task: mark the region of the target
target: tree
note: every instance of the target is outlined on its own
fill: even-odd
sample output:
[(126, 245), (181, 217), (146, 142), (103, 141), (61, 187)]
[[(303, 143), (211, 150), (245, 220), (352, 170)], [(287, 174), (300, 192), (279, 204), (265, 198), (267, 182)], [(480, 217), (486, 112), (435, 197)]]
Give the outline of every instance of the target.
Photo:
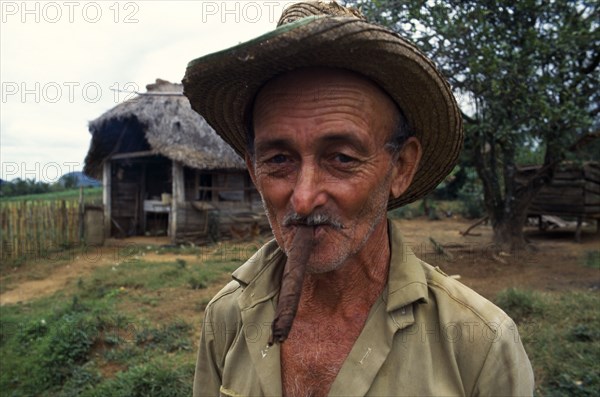
[[(409, 37), (436, 62), (451, 84), (460, 101), (465, 123), (467, 158), (472, 159), (483, 185), (485, 206), (492, 223), (495, 243), (504, 248), (519, 249), (525, 245), (523, 229), (528, 207), (538, 191), (551, 180), (556, 166), (572, 152), (580, 149), (581, 138), (592, 131), (593, 125), (597, 125), (600, 108), (600, 17), (600, 1), (541, 0), (500, 1), (496, 0), (418, 0), (410, 1), (384, 0), (374, 1), (358, 0), (345, 3), (359, 7), (368, 17)], [(524, 184), (517, 183), (516, 177), (518, 160), (524, 158), (524, 152), (536, 152), (543, 161), (540, 170)]]
[(77, 187), (78, 185), (78, 178), (76, 174), (71, 173), (62, 176), (59, 181), (62, 186), (66, 189), (73, 189)]

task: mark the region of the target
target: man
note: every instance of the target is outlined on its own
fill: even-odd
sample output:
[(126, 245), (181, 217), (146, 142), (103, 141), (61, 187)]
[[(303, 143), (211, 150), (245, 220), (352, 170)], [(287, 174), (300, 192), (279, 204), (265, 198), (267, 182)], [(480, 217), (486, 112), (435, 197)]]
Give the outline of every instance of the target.
[(332, 3), (309, 2), (296, 4), (284, 11), (278, 30), (247, 43), (191, 62), (184, 78), (184, 90), (194, 109), (204, 116), (220, 135), (245, 158), (250, 175), (261, 195), (275, 238), (232, 274), (234, 279), (207, 305), (194, 383), (194, 395), (267, 396), (370, 395), (374, 396), (425, 395), (532, 395), (533, 387), (532, 369), (513, 322), (505, 313), (471, 290), (414, 257), (402, 241), (397, 224), (386, 220), (386, 211), (423, 197), (445, 177), (455, 164), (463, 138), (460, 114), (449, 88), (431, 62), (403, 38), (379, 26), (369, 24), (356, 12)]

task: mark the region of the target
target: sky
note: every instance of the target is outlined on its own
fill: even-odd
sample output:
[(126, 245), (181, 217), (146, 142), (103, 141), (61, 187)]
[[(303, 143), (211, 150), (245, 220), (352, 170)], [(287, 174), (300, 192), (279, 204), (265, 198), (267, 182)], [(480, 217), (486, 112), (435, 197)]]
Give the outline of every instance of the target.
[(91, 136), (87, 128), (89, 122), (132, 96), (133, 91), (146, 92), (145, 86), (159, 78), (179, 83), (190, 60), (243, 42), (274, 29), (281, 12), (290, 1), (177, 1), (155, 0), (119, 1), (2, 1), (0, 5), (0, 79), (1, 83), (0, 114), (0, 179), (9, 180), (17, 178), (55, 183), (65, 172), (82, 171)]

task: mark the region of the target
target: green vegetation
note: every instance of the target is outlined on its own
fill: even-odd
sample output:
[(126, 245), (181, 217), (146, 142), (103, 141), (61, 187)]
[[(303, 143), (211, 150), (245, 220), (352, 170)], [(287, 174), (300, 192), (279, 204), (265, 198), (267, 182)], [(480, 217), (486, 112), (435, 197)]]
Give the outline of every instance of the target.
[[(22, 195), (6, 197), (0, 197), (0, 202), (7, 202), (22, 201), (26, 200), (31, 201), (60, 200), (78, 200), (80, 192), (78, 188), (73, 188), (71, 189), (33, 194)], [(100, 204), (102, 201), (102, 187), (88, 187), (84, 189), (84, 201), (87, 203), (95, 203)]]
[[(237, 258), (223, 256), (222, 249), (214, 249), (204, 255), (204, 260), (177, 259), (163, 262), (144, 261), (143, 256), (154, 247), (127, 247), (115, 255), (115, 265), (99, 268), (89, 276), (80, 279), (69, 292), (63, 291), (50, 298), (44, 298), (20, 305), (0, 306), (0, 390), (12, 396), (101, 397), (107, 396), (126, 397), (136, 396), (171, 397), (191, 395), (195, 358), (195, 340), (199, 325), (188, 318), (183, 319), (166, 309), (170, 316), (158, 315), (151, 312), (161, 305), (161, 296), (184, 290), (204, 288), (242, 264)], [(195, 302), (186, 302), (186, 306), (200, 314), (209, 299), (205, 298)]]
[(499, 293), (496, 298), (496, 304), (502, 308), (515, 322), (519, 323), (527, 320), (533, 317), (540, 316), (544, 310), (544, 301), (538, 293), (531, 291), (521, 290), (514, 288), (510, 288)]
[(584, 266), (596, 269), (600, 269), (600, 250), (595, 250), (591, 251), (586, 251), (583, 256), (583, 262)]
[(536, 396), (596, 396), (600, 387), (600, 310), (600, 295), (596, 292), (538, 293), (514, 289), (509, 289), (498, 294), (496, 303), (516, 320), (524, 345), (534, 368), (536, 380)]

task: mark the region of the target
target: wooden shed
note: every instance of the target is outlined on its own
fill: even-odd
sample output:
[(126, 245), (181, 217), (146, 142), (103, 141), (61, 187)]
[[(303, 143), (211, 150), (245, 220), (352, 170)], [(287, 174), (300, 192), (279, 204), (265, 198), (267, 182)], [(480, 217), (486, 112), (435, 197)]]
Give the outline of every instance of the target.
[(116, 106), (88, 124), (92, 138), (85, 161), (84, 173), (103, 181), (104, 232), (106, 237), (120, 236), (168, 234), (173, 242), (187, 241), (205, 237), (210, 233), (223, 232), (240, 229), (246, 224), (255, 228), (260, 224), (266, 224), (259, 195), (251, 182), (243, 161), (212, 129), (201, 116), (192, 110), (188, 100), (182, 93), (182, 85), (157, 79), (156, 83), (148, 85), (146, 91)]
[[(587, 161), (582, 163), (564, 162), (558, 166), (551, 181), (544, 186), (535, 197), (528, 210), (529, 215), (551, 215), (577, 218), (578, 223), (576, 236), (578, 240), (582, 219), (595, 219), (600, 223), (600, 162)], [(519, 175), (517, 180), (525, 181), (538, 171), (540, 166), (519, 167)]]

